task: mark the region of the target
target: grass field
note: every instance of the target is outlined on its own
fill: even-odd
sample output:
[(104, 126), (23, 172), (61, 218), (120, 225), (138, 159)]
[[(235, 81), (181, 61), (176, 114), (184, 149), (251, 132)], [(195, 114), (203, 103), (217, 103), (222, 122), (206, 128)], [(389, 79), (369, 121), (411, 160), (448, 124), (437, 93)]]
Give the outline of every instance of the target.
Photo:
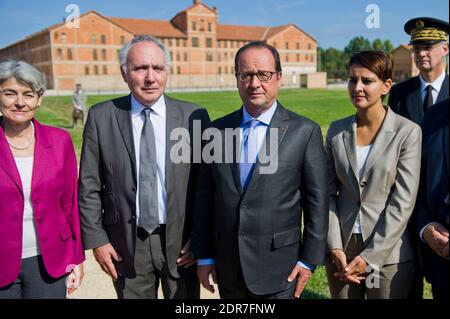
[[(354, 113), (354, 108), (348, 99), (346, 90), (316, 90), (294, 89), (281, 90), (279, 97), (279, 101), (287, 108), (299, 114), (309, 117), (320, 125), (322, 129), (322, 133), (325, 135), (330, 123), (334, 120), (347, 116)], [(64, 97), (45, 97), (44, 101), (36, 116), (38, 120), (44, 123), (64, 128), (70, 132), (76, 149), (77, 155), (79, 158), (82, 140), (82, 128), (72, 129), (72, 121), (71, 117), (72, 109), (70, 96)], [(206, 108), (210, 115), (211, 119), (216, 119), (225, 115), (239, 108), (241, 104), (239, 96), (236, 91), (225, 91), (222, 92), (171, 93), (170, 96), (176, 98), (190, 101), (198, 104)], [(323, 267), (319, 267), (308, 284), (304, 293), (304, 298), (329, 298), (329, 294), (326, 277)], [(102, 96), (88, 96), (88, 106), (117, 96), (104, 95)], [(429, 285), (427, 285), (425, 291), (425, 297), (429, 299), (431, 295)]]

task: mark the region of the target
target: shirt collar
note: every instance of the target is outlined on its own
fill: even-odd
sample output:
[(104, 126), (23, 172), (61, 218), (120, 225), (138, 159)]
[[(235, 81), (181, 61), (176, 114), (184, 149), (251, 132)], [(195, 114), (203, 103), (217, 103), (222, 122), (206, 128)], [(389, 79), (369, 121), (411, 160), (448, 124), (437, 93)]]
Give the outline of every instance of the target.
[[(269, 126), (278, 105), (276, 100), (273, 105), (265, 112), (259, 115), (256, 119), (267, 126)], [(243, 115), (241, 125), (245, 124), (253, 118), (247, 111), (245, 106), (243, 106)]]
[[(161, 95), (158, 99), (151, 107), (152, 111), (157, 115), (163, 118), (165, 118), (166, 114), (166, 108), (164, 95)], [(144, 107), (134, 96), (135, 95), (131, 94), (131, 113), (133, 118), (135, 117), (139, 117)]]
[(445, 79), (445, 71), (443, 71), (439, 77), (434, 81), (430, 83), (426, 82), (420, 75), (419, 77), (421, 84), (421, 92), (425, 90), (428, 85), (431, 85), (433, 89), (439, 92), (440, 92), (442, 86)]

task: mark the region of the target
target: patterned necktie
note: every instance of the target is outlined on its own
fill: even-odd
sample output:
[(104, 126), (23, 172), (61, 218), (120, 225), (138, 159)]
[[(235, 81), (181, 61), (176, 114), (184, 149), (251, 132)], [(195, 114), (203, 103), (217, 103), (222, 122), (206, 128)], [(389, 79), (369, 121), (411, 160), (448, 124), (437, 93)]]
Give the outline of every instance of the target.
[(155, 138), (154, 131), (150, 117), (152, 110), (146, 107), (143, 111), (145, 116), (144, 124), (142, 129), (140, 141), (139, 181), (139, 201), (140, 215), (138, 224), (145, 229), (148, 233), (152, 233), (155, 228), (159, 226), (158, 202), (157, 191), (157, 174), (156, 153)]
[(424, 113), (425, 114), (430, 106), (433, 105), (433, 101), (432, 92), (433, 87), (431, 85), (427, 85), (426, 89), (426, 93), (423, 105), (423, 109)]
[(250, 181), (253, 169), (257, 159), (257, 155), (258, 151), (256, 127), (260, 124), (260, 121), (256, 119), (252, 119), (246, 123), (243, 130), (243, 145), (241, 154), (240, 169), (240, 179), (243, 190), (246, 190)]

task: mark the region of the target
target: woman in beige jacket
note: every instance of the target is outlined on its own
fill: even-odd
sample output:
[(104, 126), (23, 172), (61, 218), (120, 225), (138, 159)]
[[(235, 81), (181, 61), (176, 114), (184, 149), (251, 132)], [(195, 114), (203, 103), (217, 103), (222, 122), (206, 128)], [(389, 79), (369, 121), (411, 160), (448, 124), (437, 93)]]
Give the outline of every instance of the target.
[(420, 176), (421, 130), (419, 126), (395, 113), (387, 106), (383, 104), (383, 99), (388, 93), (392, 84), (392, 61), (388, 55), (381, 51), (362, 51), (354, 54), (350, 59), (348, 72), (349, 76), (348, 88), (349, 96), (356, 109), (356, 114), (333, 122), (328, 130), (326, 144), (328, 159), (328, 167), (330, 198), (330, 211), (328, 240), (329, 258), (326, 267), (331, 296), (335, 298), (407, 298), (414, 272), (414, 248), (406, 228), (414, 207)]

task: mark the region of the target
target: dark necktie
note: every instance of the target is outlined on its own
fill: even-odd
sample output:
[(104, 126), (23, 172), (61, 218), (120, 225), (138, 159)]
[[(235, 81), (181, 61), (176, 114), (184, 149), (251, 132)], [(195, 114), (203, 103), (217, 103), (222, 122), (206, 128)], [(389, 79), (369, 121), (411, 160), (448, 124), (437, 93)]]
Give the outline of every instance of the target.
[(433, 101), (432, 92), (433, 87), (431, 85), (427, 85), (426, 89), (426, 93), (423, 105), (423, 109), (424, 113), (425, 114), (430, 106), (433, 105)]
[(247, 187), (251, 178), (252, 172), (253, 167), (257, 159), (258, 148), (257, 145), (257, 139), (256, 128), (260, 122), (260, 121), (256, 119), (252, 119), (246, 123), (243, 130), (243, 144), (241, 160), (240, 165), (240, 179), (242, 187), (245, 191)]
[(146, 107), (144, 110), (145, 119), (141, 134), (140, 143), (139, 177), (139, 201), (140, 215), (138, 224), (145, 229), (148, 233), (152, 233), (159, 225), (157, 181), (157, 174), (156, 151), (154, 131), (150, 117), (152, 110)]

